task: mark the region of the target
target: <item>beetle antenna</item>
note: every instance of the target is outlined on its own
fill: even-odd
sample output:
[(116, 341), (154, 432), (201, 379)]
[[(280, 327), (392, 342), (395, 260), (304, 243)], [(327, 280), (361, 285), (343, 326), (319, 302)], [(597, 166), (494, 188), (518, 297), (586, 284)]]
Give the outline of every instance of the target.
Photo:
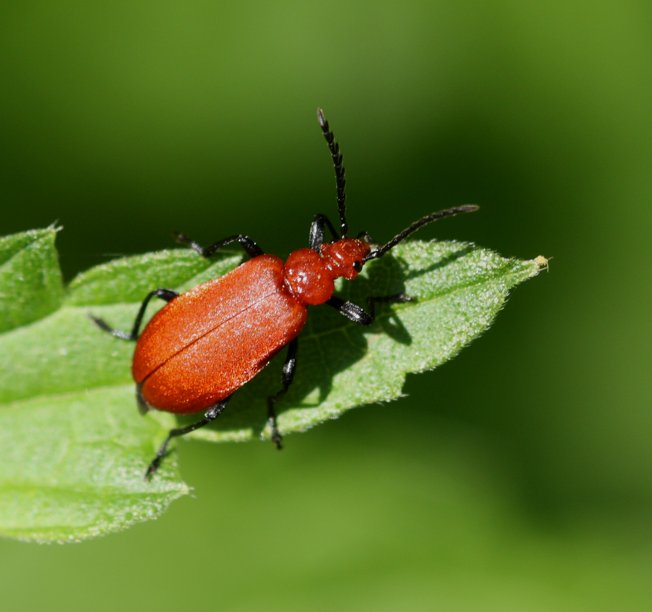
[(409, 226), (394, 237), (384, 245), (373, 250), (364, 258), (364, 262), (381, 257), (399, 243), (422, 227), (442, 218), (453, 216), (464, 213), (476, 212), (480, 207), (472, 203), (460, 206), (442, 210), (431, 213), (414, 222)]
[(346, 219), (346, 198), (345, 189), (346, 181), (342, 155), (340, 151), (339, 145), (335, 140), (334, 134), (330, 130), (329, 124), (325, 117), (322, 108), (317, 108), (317, 114), (320, 127), (327, 142), (334, 166), (335, 170), (337, 195), (337, 201), (342, 237), (346, 237), (348, 230), (348, 225)]

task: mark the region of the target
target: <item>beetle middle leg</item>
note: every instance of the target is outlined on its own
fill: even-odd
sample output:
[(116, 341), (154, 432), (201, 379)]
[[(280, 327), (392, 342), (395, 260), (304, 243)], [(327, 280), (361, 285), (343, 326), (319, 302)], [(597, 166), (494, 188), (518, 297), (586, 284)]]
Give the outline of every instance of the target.
[(271, 431), (271, 439), (280, 451), (282, 448), (282, 436), (278, 430), (275, 406), (276, 402), (284, 396), (293, 381), (296, 369), (296, 360), (298, 345), (298, 341), (296, 337), (289, 344), (286, 358), (282, 370), (282, 388), (275, 394), (267, 398), (268, 410), (268, 420)]
[(213, 421), (223, 412), (227, 405), (230, 398), (229, 396), (208, 409), (205, 413), (203, 418), (198, 421), (187, 426), (171, 429), (162, 445), (161, 445), (154, 458), (149, 465), (145, 473), (145, 479), (149, 480), (158, 469), (168, 452), (167, 449), (169, 444), (172, 439), (189, 433), (207, 425)]
[(264, 252), (260, 247), (253, 239), (246, 235), (242, 234), (233, 235), (216, 242), (207, 247), (203, 247), (182, 233), (176, 233), (175, 238), (178, 243), (187, 245), (203, 257), (210, 258), (220, 249), (230, 244), (237, 242), (245, 251), (252, 258), (263, 254)]
[(141, 324), (148, 304), (153, 297), (157, 297), (167, 302), (178, 296), (177, 292), (167, 289), (157, 289), (147, 294), (141, 305), (133, 324), (131, 332), (125, 332), (111, 327), (103, 319), (90, 314), (89, 315), (96, 325), (106, 332), (120, 339), (130, 341), (136, 341), (138, 338)]
[(370, 325), (374, 322), (376, 315), (375, 310), (376, 304), (383, 303), (407, 303), (415, 299), (403, 293), (401, 293), (384, 296), (373, 296), (368, 298), (368, 312), (358, 305), (352, 302), (343, 300), (335, 295), (328, 300), (327, 304), (334, 308), (344, 316), (354, 322), (365, 326)]

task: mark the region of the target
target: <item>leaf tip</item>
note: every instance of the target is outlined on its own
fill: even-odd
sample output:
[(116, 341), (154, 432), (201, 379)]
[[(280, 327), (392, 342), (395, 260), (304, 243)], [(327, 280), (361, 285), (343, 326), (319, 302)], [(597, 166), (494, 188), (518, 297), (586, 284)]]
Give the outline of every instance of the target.
[(60, 224), (59, 220), (54, 220), (51, 224), (47, 226), (46, 230), (54, 233), (58, 233), (64, 229), (64, 226)]

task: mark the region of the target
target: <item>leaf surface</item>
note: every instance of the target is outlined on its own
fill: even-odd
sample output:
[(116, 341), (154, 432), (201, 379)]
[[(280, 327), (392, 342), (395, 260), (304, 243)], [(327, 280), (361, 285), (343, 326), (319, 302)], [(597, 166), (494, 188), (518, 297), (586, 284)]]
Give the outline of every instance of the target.
[[(94, 325), (88, 315), (100, 316), (115, 327), (129, 330), (143, 297), (152, 289), (163, 287), (180, 291), (225, 273), (239, 264), (241, 256), (230, 252), (212, 263), (187, 250), (171, 250), (120, 259), (88, 270), (63, 287), (54, 244), (56, 228), (14, 235), (0, 240), (0, 461), (0, 534), (43, 542), (76, 541), (114, 531), (159, 515), (171, 502), (189, 491), (179, 476), (176, 453), (171, 453), (151, 483), (143, 480), (143, 472), (174, 421), (171, 415), (154, 412), (141, 419), (136, 410), (130, 367), (133, 344), (109, 336)], [(365, 328), (353, 324), (328, 307), (311, 307), (307, 326), (300, 337), (298, 366), (295, 382), (279, 406), (279, 427), (284, 434), (307, 429), (356, 406), (399, 398), (407, 374), (432, 369), (452, 358), (462, 347), (489, 327), (513, 287), (538, 273), (546, 260), (517, 261), (467, 243), (414, 241), (397, 246), (390, 256), (369, 263), (357, 281), (341, 287), (339, 294), (364, 306), (367, 296), (406, 292), (415, 302), (379, 307), (375, 324)], [(211, 428), (198, 429), (192, 437), (215, 441), (239, 441), (266, 436), (266, 397), (279, 389), (283, 350), (258, 377), (238, 391), (226, 411)], [(152, 304), (148, 317), (157, 310)]]

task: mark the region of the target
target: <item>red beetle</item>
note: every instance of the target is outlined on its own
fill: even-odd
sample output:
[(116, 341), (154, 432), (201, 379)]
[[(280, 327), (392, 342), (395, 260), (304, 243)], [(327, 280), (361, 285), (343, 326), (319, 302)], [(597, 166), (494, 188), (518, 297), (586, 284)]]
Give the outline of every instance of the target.
[[(353, 303), (334, 296), (334, 282), (338, 277), (354, 280), (366, 262), (384, 255), (400, 242), (423, 226), (441, 218), (476, 211), (477, 205), (465, 205), (434, 212), (419, 219), (382, 246), (372, 246), (368, 235), (363, 232), (356, 238), (348, 238), (345, 201), (345, 174), (340, 149), (320, 108), (317, 117), (329, 148), (335, 168), (340, 231), (322, 214), (315, 215), (310, 228), (309, 247), (293, 251), (284, 263), (279, 257), (266, 254), (250, 237), (241, 234), (230, 236), (205, 248), (180, 233), (176, 238), (205, 257), (211, 257), (224, 246), (237, 242), (251, 258), (226, 275), (202, 284), (181, 295), (169, 289), (155, 289), (145, 297), (130, 333), (113, 329), (102, 319), (91, 317), (99, 327), (119, 338), (137, 342), (132, 367), (139, 409), (143, 414), (150, 408), (182, 414), (204, 411), (204, 416), (195, 423), (171, 430), (147, 469), (145, 477), (150, 478), (162, 463), (170, 440), (211, 423), (224, 410), (232, 394), (262, 370), (279, 350), (288, 345), (287, 356), (282, 371), (282, 388), (268, 399), (268, 417), (273, 441), (280, 450), (282, 437), (277, 426), (275, 404), (288, 389), (295, 375), (298, 336), (307, 321), (307, 305), (329, 304), (354, 323), (369, 325), (374, 321), (375, 303), (411, 301), (405, 294), (370, 297), (368, 311)], [(148, 304), (153, 296), (169, 302), (151, 319), (140, 336), (139, 330)], [(330, 231), (333, 241), (324, 243), (325, 228)]]

